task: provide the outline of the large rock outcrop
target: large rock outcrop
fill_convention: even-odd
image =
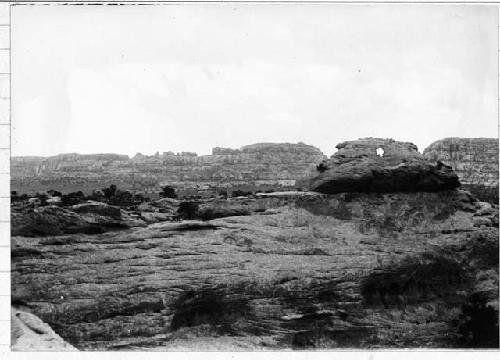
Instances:
[[[107,154],[86,155],[72,154],[65,154],[49,157],[13,157],[11,161],[11,188],[23,193],[49,190],[53,188],[65,192],[81,190],[87,192],[115,183],[120,189],[153,189],[164,183],[172,184],[177,183],[184,185],[188,183],[222,183],[255,182],[293,184],[296,180],[308,177],[310,172],[325,156],[318,148],[301,143],[296,144],[284,143],[259,143],[235,149],[214,148],[212,155],[197,156],[193,153],[180,153],[166,152],[149,156],[139,154],[131,158],[125,155]]]
[[[333,155],[330,160],[322,163],[318,168],[319,174],[311,180],[310,186],[311,190],[327,193],[356,192],[439,191],[457,188],[460,184],[457,176],[450,167],[440,162],[432,163],[428,161],[417,151],[417,147],[411,143],[399,142],[391,139],[365,138],[354,141],[349,141],[337,145],[338,152]]]
[[[436,141],[424,150],[423,154],[426,159],[430,161],[441,161],[452,167],[459,177],[462,184],[470,185],[481,185],[494,187],[498,187],[499,181],[499,147],[497,138],[458,138],[454,137]]]
[[[71,208],[67,208],[55,205],[42,206],[35,208],[23,205],[17,205],[11,209],[11,231],[12,235],[31,236],[43,236],[82,233],[91,234],[101,233],[111,229],[125,228],[129,227],[145,225],[144,221],[140,221],[136,219],[132,219],[128,213],[120,208],[97,202],[89,202],[81,204],[75,205]]]

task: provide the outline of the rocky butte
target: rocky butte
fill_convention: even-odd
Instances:
[[[460,138],[452,137],[436,141],[424,150],[423,154],[426,159],[433,161],[440,160],[451,166],[458,175],[463,184],[473,185],[478,184],[495,187],[498,187],[499,181],[499,147],[497,138]]]
[[[338,152],[333,155],[330,160],[323,162],[318,169],[321,173],[311,180],[310,188],[315,191],[326,193],[357,192],[422,191],[437,191],[457,188],[460,184],[457,176],[450,167],[439,161],[432,163],[424,158],[418,151],[414,144],[400,142],[390,139],[364,138],[354,141],[345,142],[337,145]]]

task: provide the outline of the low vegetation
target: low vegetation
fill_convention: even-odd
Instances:
[[[457,301],[458,294],[469,286],[471,281],[470,272],[461,264],[454,260],[439,254],[431,253],[424,253],[417,256],[408,256],[401,261],[385,266],[386,271],[372,273],[361,282],[361,293],[366,304],[370,306],[377,305],[382,305],[386,307],[394,305],[404,305],[426,301],[436,297],[442,298],[449,302]]]
[[[159,195],[163,198],[177,198],[177,195],[175,189],[171,186],[166,186],[162,188],[162,190]]]
[[[498,205],[499,203],[499,187],[487,186],[480,184],[462,184],[462,188],[470,192],[476,198],[481,201],[487,202]]]
[[[499,349],[499,341],[498,310],[487,304],[487,299],[485,295],[481,293],[475,292],[468,296],[466,302],[462,305],[460,315],[455,325],[458,327],[459,335],[457,342],[457,346],[463,348],[486,348]]]
[[[183,327],[191,327],[205,324],[210,325],[217,334],[222,335],[227,334],[234,335],[238,334],[234,327],[234,323],[241,319],[250,318],[251,308],[245,293],[230,293],[226,287],[200,289],[195,291],[189,291],[181,295],[177,301],[173,304],[174,315],[171,322],[170,328],[175,331]]]

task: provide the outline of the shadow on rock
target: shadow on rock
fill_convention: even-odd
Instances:
[[[438,254],[424,253],[417,256],[409,256],[396,264],[389,265],[381,273],[372,273],[361,282],[361,294],[367,306],[380,305],[386,306],[412,304],[437,298],[444,298],[448,302],[455,302],[461,299],[460,292],[467,288],[472,280],[470,274],[461,264],[454,260]]]
[[[222,335],[226,334],[237,335],[237,331],[234,324],[241,319],[251,316],[251,310],[248,301],[244,294],[232,294],[228,288],[224,287],[218,288],[209,288],[201,289],[196,291],[192,290],[181,295],[173,305],[174,315],[171,322],[170,328],[174,331],[184,327],[195,327],[201,325],[210,325],[216,334]]]

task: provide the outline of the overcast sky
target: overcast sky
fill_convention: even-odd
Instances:
[[[432,142],[443,137],[497,137],[497,8],[484,6],[430,5],[290,5],[207,4],[200,5],[123,6],[14,6],[12,12],[12,155],[51,155],[68,152],[95,153],[151,154],[157,151],[192,151],[207,155],[213,146],[234,147],[259,142],[304,142],[318,147],[329,156],[338,142],[370,136],[415,142],[421,151]]]

